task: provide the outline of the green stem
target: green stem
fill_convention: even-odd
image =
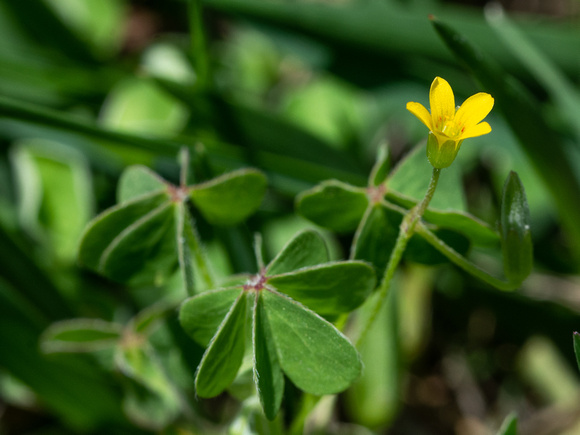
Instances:
[[[201,275],[202,280],[206,286],[206,289],[210,289],[215,288],[215,282],[209,265],[209,261],[205,252],[203,244],[202,244],[193,219],[189,217],[188,222],[191,227],[191,232],[192,236],[191,240],[194,259],[198,271]]]
[[[378,289],[378,296],[374,305],[371,310],[371,313],[361,330],[359,337],[356,341],[357,347],[362,343],[386,300],[394,274],[401,260],[406,247],[414,232],[415,228],[428,206],[434,194],[440,175],[441,169],[434,168],[428,188],[422,201],[405,215],[401,223],[398,236],[384,273],[383,278]]]
[[[181,202],[177,210],[178,232],[178,238],[177,240],[179,264],[186,290],[189,296],[196,295],[193,264],[195,264],[195,272],[199,273],[202,281],[208,290],[216,286],[211,271],[204,249],[196,229],[195,223],[186,203]]]
[[[422,236],[425,240],[455,264],[470,274],[495,287],[502,290],[515,290],[522,282],[510,282],[499,279],[491,275],[468,260],[440,239],[423,224],[419,223],[415,231]]]

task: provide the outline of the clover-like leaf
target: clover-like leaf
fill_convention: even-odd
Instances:
[[[312,311],[306,308],[284,295],[267,291],[263,291],[260,296],[263,300],[265,312],[276,348],[281,367],[294,384],[304,391],[315,395],[334,394],[346,389],[359,375],[362,368],[358,353],[350,341],[331,324]]]
[[[175,242],[173,223],[173,212],[170,198],[166,191],[155,192],[138,197],[107,210],[92,221],[85,231],[79,250],[79,263],[114,280],[127,281],[138,275],[151,278],[174,269],[176,261],[173,254],[173,261],[167,262],[167,252]]]
[[[280,364],[275,342],[271,332],[263,300],[257,292],[254,309],[253,330],[254,364],[254,379],[263,409],[266,416],[270,420],[274,419],[281,405],[284,389],[284,379],[282,370]]]
[[[375,287],[376,280],[374,270],[367,264],[360,261],[347,261],[345,262],[332,262],[279,275],[268,277],[266,281],[268,287],[272,287],[313,310],[323,315],[338,314],[351,311],[361,305]]]
[[[217,332],[211,341],[199,365],[195,381],[197,394],[201,397],[213,397],[224,391],[234,380],[242,362],[245,346],[246,302],[247,298],[245,293],[241,293],[238,297],[221,324]]]
[[[193,221],[187,210],[185,202],[191,199],[210,223],[223,225],[236,224],[256,210],[261,202],[265,189],[266,179],[261,172],[249,169],[236,171],[198,185],[188,186],[175,186],[167,182],[145,166],[133,166],[126,169],[121,178],[118,191],[119,204],[105,211],[90,222],[84,233],[79,250],[79,263],[116,281],[138,284],[160,283],[173,274],[178,264],[183,268],[185,287],[190,294],[194,293],[193,263],[198,265],[204,259],[196,235]],[[202,275],[203,282],[212,282],[211,277]]]
[[[333,325],[316,313],[331,315],[347,312],[359,306],[373,290],[376,282],[373,268],[369,264],[359,261],[327,262],[328,254],[322,238],[313,231],[305,231],[298,234],[266,268],[240,286],[209,291],[190,298],[182,304],[179,318],[184,330],[197,342],[208,346],[197,371],[196,384],[198,396],[211,397],[220,393],[232,382],[241,364],[245,348],[246,300],[253,300],[252,344],[253,348],[254,380],[266,417],[272,420],[279,411],[284,389],[283,372],[302,390],[316,394],[329,394],[344,390],[360,373],[361,366],[356,349]]]
[[[157,174],[145,166],[139,165],[135,165],[127,168],[121,175],[117,189],[117,199],[119,203],[125,202],[137,197],[153,192],[160,191],[167,189],[168,183]]]
[[[195,341],[206,347],[217,331],[221,323],[233,304],[237,299],[241,292],[241,288],[227,288],[214,290],[202,293],[192,298],[187,299],[181,306],[179,318],[181,324],[183,328]]]
[[[274,275],[281,274],[299,269],[305,267],[321,264],[329,261],[329,257],[328,250],[323,238],[317,231],[307,230],[300,233],[291,240],[269,264],[267,270],[267,275]]]
[[[352,186],[348,184],[335,180],[329,180],[321,183],[313,188],[298,195],[296,202],[296,206],[299,213],[316,224],[337,232],[346,232],[354,230],[357,226],[369,204],[365,189]]]
[[[111,242],[103,252],[99,260],[98,271],[117,281],[128,281],[139,273],[147,281],[155,281],[159,275],[169,275],[177,265],[175,241],[174,204],[168,202],[150,212],[119,233]]]
[[[266,178],[260,171],[249,169],[243,169],[228,173],[209,181],[192,187],[190,193],[191,200],[205,218],[210,222],[217,225],[232,225],[240,222],[256,211],[262,201],[266,188]]]

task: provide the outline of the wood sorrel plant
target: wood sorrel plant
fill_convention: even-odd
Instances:
[[[355,232],[348,261],[331,261],[324,241],[316,231],[298,232],[268,265],[262,257],[260,243],[256,243],[257,274],[231,278],[228,284],[216,284],[199,238],[192,212],[193,207],[212,225],[234,225],[244,220],[260,206],[267,181],[261,172],[251,169],[238,170],[199,184],[187,184],[187,153],[183,154],[180,184],[174,186],[143,166],[129,167],[121,178],[118,191],[119,204],[101,214],[88,225],[80,245],[79,260],[84,265],[113,280],[135,285],[163,282],[179,268],[188,297],[179,304],[179,324],[188,335],[206,350],[194,370],[196,396],[203,398],[215,397],[231,387],[245,361],[251,368],[256,394],[267,419],[277,421],[277,433],[283,432],[280,419],[275,419],[283,405],[286,378],[302,391],[317,396],[336,394],[348,388],[359,376],[363,366],[356,348],[341,330],[350,312],[370,300],[370,309],[355,342],[361,344],[387,298],[396,269],[403,259],[431,265],[449,260],[467,272],[500,289],[516,289],[531,271],[532,252],[528,208],[524,189],[516,173],[510,173],[503,189],[499,232],[466,212],[458,168],[451,166],[464,139],[488,133],[492,127],[482,121],[494,105],[492,96],[477,93],[456,110],[452,89],[446,81],[436,77],[430,91],[431,112],[416,102],[406,105],[430,130],[426,158],[420,148],[413,151],[389,174],[386,149],[382,149],[365,187],[353,186],[337,180],[326,181],[298,196],[296,203],[298,212],[318,225],[337,232]],[[45,333],[42,344],[46,352],[91,351],[109,346],[116,349],[116,366],[132,383],[127,392],[127,412],[136,422],[150,421],[160,428],[190,411],[181,391],[158,365],[147,338],[156,320],[173,312],[176,304],[139,313],[127,326],[84,319],[58,323]],[[492,276],[465,257],[470,246],[492,247],[501,244],[505,278]],[[290,431],[300,433],[303,419],[317,400],[309,400],[296,415]],[[154,399],[140,400],[134,385]],[[153,402],[156,413],[149,413]]]

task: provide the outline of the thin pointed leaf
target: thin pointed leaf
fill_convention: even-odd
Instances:
[[[42,334],[40,344],[43,351],[47,353],[62,352],[89,352],[113,347],[121,337],[122,331],[121,325],[97,319],[72,319],[54,323]]]
[[[309,190],[301,193],[296,200],[296,208],[299,213],[316,224],[337,232],[349,232],[356,228],[368,206],[368,199],[364,188],[360,188],[335,180],[328,180]]]
[[[243,360],[245,345],[246,293],[241,293],[222,323],[218,331],[212,340],[203,357],[198,368],[195,382],[197,394],[201,397],[207,398],[216,396],[225,390],[234,380]]]
[[[161,177],[147,167],[140,165],[134,165],[125,169],[120,178],[117,190],[117,199],[119,203],[125,202],[137,197],[164,189],[167,189],[168,185]]]
[[[209,291],[188,299],[183,302],[180,309],[179,320],[184,330],[198,343],[206,347],[217,331],[224,318],[227,314],[241,293],[242,289],[238,287],[236,288],[221,289]]]
[[[280,408],[283,396],[284,388],[284,379],[276,351],[276,349],[261,296],[261,292],[257,292],[254,310],[253,337],[254,359],[254,379],[262,407],[266,416],[269,420],[273,420],[277,414]]]
[[[228,173],[202,184],[193,186],[190,193],[190,197],[203,216],[212,224],[221,225],[233,225],[242,221],[257,210],[265,193],[267,181],[263,173],[253,169],[243,169]]]
[[[347,338],[331,324],[313,312],[296,302],[283,295],[265,290],[261,294],[267,319],[270,326],[280,364],[284,372],[296,386],[306,392],[316,395],[334,394],[340,392],[349,387],[354,380],[359,376],[362,366],[357,351]]]
[[[296,235],[290,242],[289,241],[286,245],[272,261],[267,268],[267,275],[275,275],[290,272],[305,267],[318,265],[329,261],[328,249],[324,240],[318,232],[310,230],[306,230]]]
[[[333,262],[293,272],[267,278],[267,285],[275,288],[320,314],[325,315],[339,314],[351,311],[360,305],[370,294],[374,288],[376,283],[375,273],[372,267],[366,263],[359,261],[346,261],[342,262]]]

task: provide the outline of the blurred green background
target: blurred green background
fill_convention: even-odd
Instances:
[[[580,4],[579,0],[507,1],[485,5],[480,1],[394,0],[214,0],[198,1],[78,0],[3,0],[0,4],[0,412],[0,434],[135,433],[226,433],[230,423],[245,418],[251,405],[228,396],[205,402],[195,398],[191,377],[203,350],[179,335],[171,316],[150,339],[168,374],[179,387],[193,414],[158,422],[145,419],[146,406],[127,413],[125,380],[112,368],[111,355],[42,354],[37,341],[52,321],[81,317],[126,323],[139,311],[157,301],[179,301],[185,295],[176,280],[157,287],[126,288],[77,267],[76,250],[86,222],[114,203],[117,180],[126,166],[144,163],[172,182],[178,180],[177,154],[182,145],[191,147],[193,177],[199,182],[235,168],[253,166],[267,173],[270,189],[258,213],[243,226],[221,231],[201,222],[198,228],[218,276],[255,271],[251,235],[258,230],[264,237],[266,256],[271,258],[297,230],[314,226],[294,213],[295,195],[331,177],[363,187],[380,145],[388,145],[392,166],[425,137],[425,129],[404,107],[409,100],[428,104],[428,87],[435,76],[442,76],[453,86],[458,103],[479,90],[493,94],[497,103],[488,120],[493,132],[465,143],[458,157],[469,211],[496,228],[503,181],[511,169],[518,173],[526,189],[531,212],[535,257],[535,270],[520,289],[512,293],[497,291],[447,264],[432,268],[405,262],[396,280],[401,297],[390,304],[372,334],[372,346],[361,350],[366,365],[365,377],[338,399],[338,408],[329,418],[322,403],[310,425],[310,433],[349,434],[493,434],[511,411],[518,413],[521,434],[580,434],[580,383],[572,346],[572,332],[580,327]],[[479,52],[466,52],[441,38],[428,18],[430,13],[455,30]],[[348,257],[353,234],[326,234],[336,259]],[[499,265],[491,253],[475,251],[470,256],[491,271]]]

